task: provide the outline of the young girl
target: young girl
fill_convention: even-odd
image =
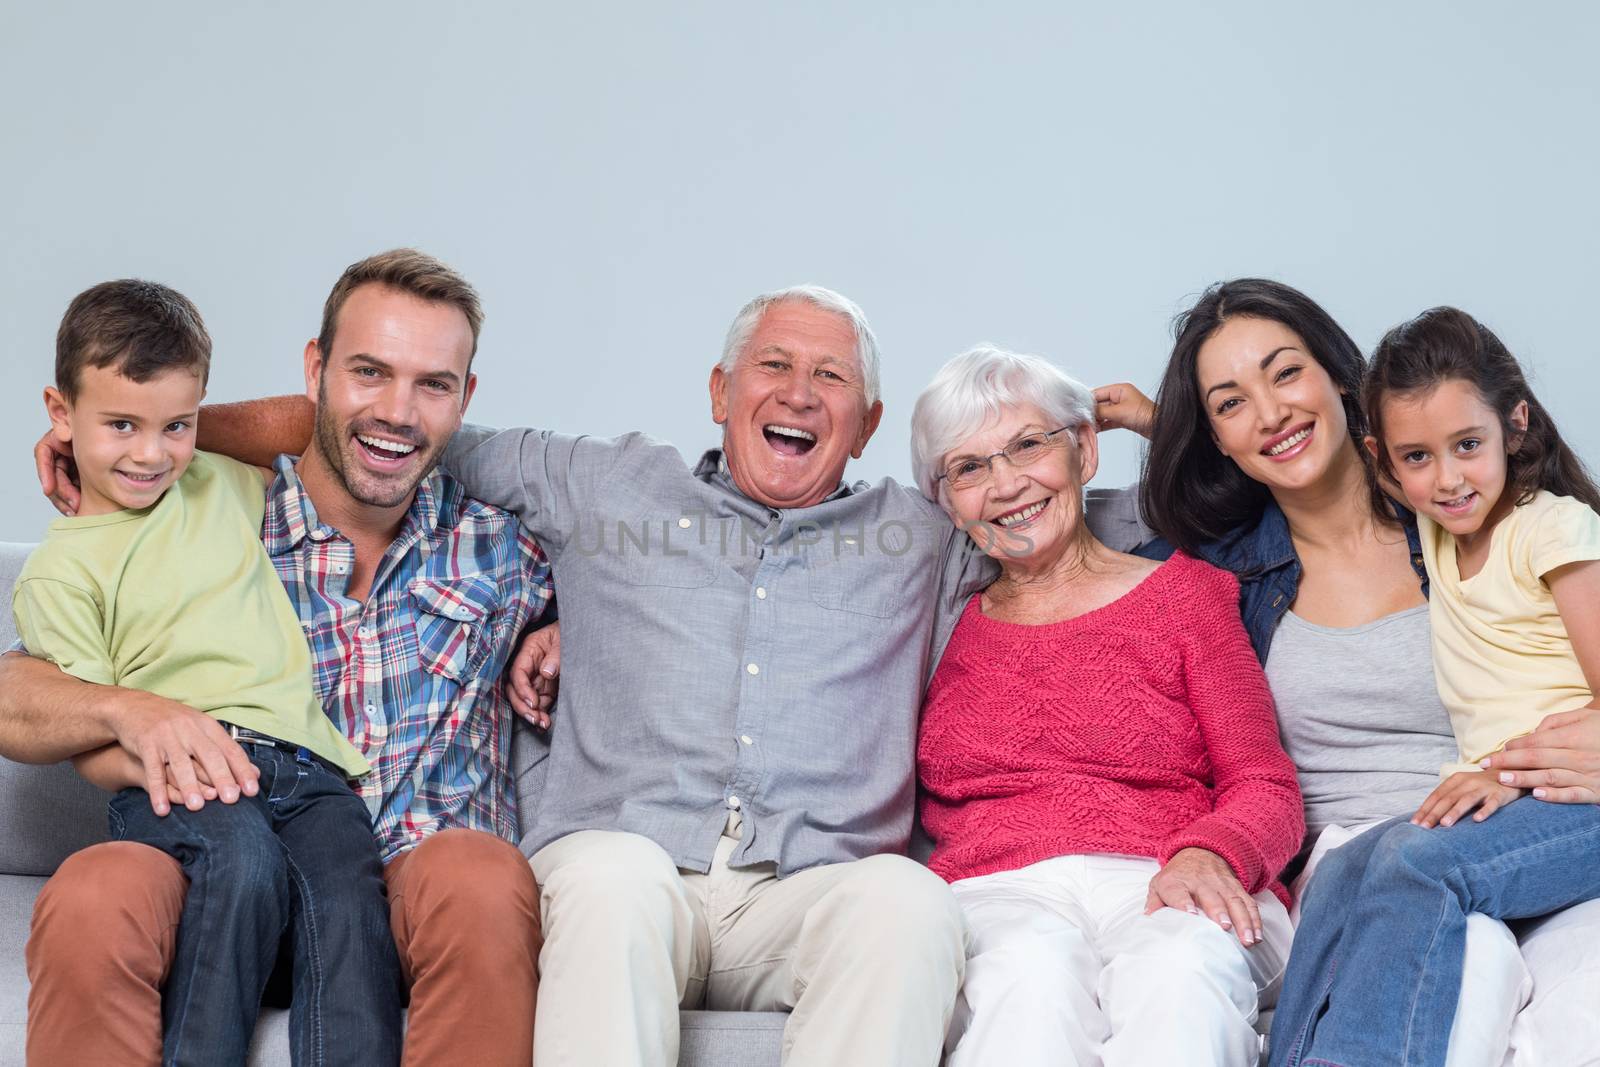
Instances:
[[[1455,733],[1461,762],[1444,766],[1441,782],[1413,816],[1364,835],[1332,853],[1309,890],[1273,1028],[1271,1063],[1370,1066],[1443,1064],[1460,985],[1466,915],[1477,911],[1503,920],[1538,916],[1600,895],[1600,806],[1545,804],[1503,783],[1480,764],[1509,740],[1594,703],[1600,663],[1600,493],[1529,389],[1516,361],[1492,333],[1460,310],[1438,307],[1389,332],[1377,348],[1364,390],[1373,436],[1367,440],[1381,472],[1396,483],[1417,515],[1429,580],[1435,673]]]

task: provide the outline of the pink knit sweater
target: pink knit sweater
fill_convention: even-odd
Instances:
[[[988,619],[975,595],[963,613],[927,692],[918,750],[922,822],[936,844],[929,866],[950,881],[1016,868],[1065,854],[1111,853],[1154,857],[1163,863],[1186,846],[1208,849],[1228,862],[1248,892],[1270,888],[1288,904],[1287,892],[1274,879],[1301,844],[1305,826],[1295,770],[1280,744],[1270,692],[1238,614],[1238,582],[1225,572],[1178,553],[1122,598],[1081,616],[1051,625],[1019,625]]]

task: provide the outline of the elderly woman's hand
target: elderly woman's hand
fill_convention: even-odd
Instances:
[[[1511,740],[1501,752],[1493,754],[1482,762],[1485,769],[1497,772],[1501,784],[1532,791],[1532,795],[1539,800],[1557,803],[1600,803],[1600,708],[1586,707],[1578,710],[1548,715],[1534,732]]]
[[[1244,889],[1231,868],[1221,857],[1207,850],[1191,847],[1178,851],[1151,881],[1145,912],[1150,915],[1164,906],[1208,916],[1225,929],[1232,929],[1243,945],[1250,947],[1260,942],[1263,936],[1259,908],[1250,894]]]

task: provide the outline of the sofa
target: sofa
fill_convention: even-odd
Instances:
[[[77,777],[68,763],[46,766],[22,765],[0,758],[0,1067],[23,1065],[28,984],[23,955],[34,901],[45,881],[69,854],[107,837],[106,795]],[[777,1067],[785,1013],[686,1011],[681,1014],[682,1037],[680,1059],[681,1067]],[[265,1008],[257,1025],[248,1062],[253,1067],[289,1063],[287,1011]],[[0,542],[0,650],[15,640],[10,608],[12,585],[32,545]],[[519,722],[512,762],[522,796],[535,790],[542,766],[535,743]],[[1265,1013],[1260,1026],[1264,1033],[1271,1016]]]

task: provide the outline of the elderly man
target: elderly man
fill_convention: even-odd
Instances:
[[[857,306],[827,289],[803,287],[758,296],[737,315],[710,381],[712,414],[724,441],[689,468],[674,448],[636,433],[609,440],[529,430],[463,430],[447,452],[444,466],[479,495],[517,514],[548,552],[563,605],[563,691],[537,813],[524,813],[524,846],[541,887],[544,946],[535,1060],[547,1064],[674,1064],[679,1006],[792,1011],[783,1042],[788,1065],[937,1064],[965,960],[960,914],[944,882],[904,856],[911,831],[917,715],[927,675],[965,600],[992,572],[968,539],[918,493],[891,482],[844,484],[846,462],[860,455],[881,419],[876,340]],[[282,404],[261,425],[283,441],[306,432],[304,413]],[[1109,534],[1123,545],[1138,537],[1126,529]]]
[[[539,548],[511,517],[471,499],[433,467],[460,421],[476,382],[470,370],[482,316],[477,294],[463,278],[428,255],[401,248],[349,266],[327,299],[320,334],[305,347],[305,375],[316,432],[300,460],[278,457],[260,535],[312,645],[315,687],[324,709],[374,767],[357,785],[375,820],[396,943],[411,996],[404,1062],[527,1065],[531,1054],[538,945],[537,890],[527,866],[510,842],[517,831],[508,771],[510,719],[498,680],[516,634],[551,598],[547,564]],[[71,856],[40,894],[28,947],[30,1064],[155,1064],[162,1054],[162,987],[187,886],[173,858],[145,845],[112,841]],[[174,782],[193,809],[257,790],[254,768],[215,719],[155,694],[81,682],[24,655],[0,660],[0,752],[20,761],[49,762],[118,742],[156,777]],[[292,1018],[297,1055],[317,1046],[316,1019]],[[201,442],[211,448],[228,415],[211,410],[200,419]],[[41,444],[44,481],[55,482],[47,444]],[[64,482],[57,499],[68,508],[76,494]],[[167,792],[152,788],[153,803],[161,814]]]

